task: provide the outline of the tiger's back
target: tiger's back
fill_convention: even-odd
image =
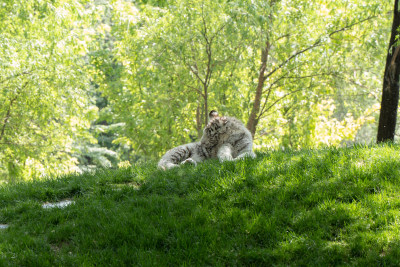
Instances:
[[[160,160],[158,164],[158,167],[164,169],[169,169],[177,166],[182,162],[186,160],[197,153],[201,151],[199,142],[193,142],[195,143],[190,143],[182,145],[179,146],[171,149],[164,154]]]

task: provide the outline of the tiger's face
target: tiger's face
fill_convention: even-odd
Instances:
[[[216,143],[219,141],[221,134],[224,134],[227,130],[227,124],[228,122],[226,117],[221,117],[217,116],[213,118],[212,118],[207,125],[204,130],[204,135],[208,141],[213,142],[211,143]]]

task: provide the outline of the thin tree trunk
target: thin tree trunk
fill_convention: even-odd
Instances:
[[[205,125],[209,124],[208,123],[208,90],[207,85],[204,85],[204,112],[205,116],[204,117],[205,121]]]
[[[201,96],[199,96],[198,107],[197,105],[196,116],[196,128],[198,135],[198,139],[200,139],[201,138],[203,134],[202,129],[203,116],[202,115],[203,108],[201,104]]]
[[[383,85],[381,105],[377,138],[377,142],[394,141],[399,95],[400,59],[399,50],[400,46],[396,46],[396,41],[397,31],[400,25],[400,14],[398,10],[398,6],[399,0],[394,0],[394,12],[391,35],[386,62]]]
[[[5,134],[5,129],[11,116],[11,112],[13,107],[13,105],[17,100],[19,96],[19,95],[24,88],[28,85],[28,82],[25,82],[23,86],[20,89],[19,87],[16,94],[10,101],[9,107],[8,109],[0,131],[0,141],[4,138]]]
[[[11,111],[13,104],[17,99],[17,96],[16,96],[10,101],[9,110],[8,108],[7,113],[2,126],[0,133],[0,142],[3,139],[5,131],[5,129],[9,119],[10,119],[11,115]]]
[[[268,55],[270,47],[270,43],[268,42],[267,41],[266,46],[262,51],[261,58],[261,65],[259,73],[258,82],[255,95],[253,106],[247,123],[247,127],[251,133],[253,137],[254,137],[256,130],[256,129],[258,122],[257,116],[260,110],[262,93],[265,80],[265,73],[267,65]]]

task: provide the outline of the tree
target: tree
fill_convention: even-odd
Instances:
[[[378,130],[377,137],[377,142],[394,141],[399,97],[399,88],[400,66],[400,54],[399,56],[400,47],[398,43],[398,32],[400,25],[399,0],[395,0],[394,3],[393,18],[391,34],[387,56],[383,82],[383,86]]]
[[[255,144],[268,144],[299,147],[315,145],[316,135],[324,132],[316,128],[325,124],[340,125],[340,131],[335,132],[334,144],[353,138],[362,125],[372,120],[375,91],[377,73],[380,66],[376,58],[382,53],[381,42],[386,36],[386,31],[376,32],[377,25],[386,25],[386,2],[376,1],[369,5],[355,4],[345,1],[293,1],[289,4],[279,1],[232,1],[204,2],[184,0],[176,0],[162,6],[143,5],[137,6],[125,1],[114,1],[113,34],[115,41],[115,59],[122,68],[120,80],[122,86],[113,89],[108,85],[102,89],[110,100],[116,122],[126,122],[125,130],[119,141],[131,145],[136,153],[144,155],[159,155],[167,149],[199,136],[205,123],[208,107],[217,108],[221,113],[236,116],[245,122],[255,136]],[[321,118],[321,103],[331,103],[328,108],[336,110],[327,112],[327,118]],[[324,145],[331,144],[331,139],[325,138]]]
[[[119,141],[128,142],[137,150],[144,154],[158,154],[165,149],[183,142],[187,142],[191,135],[194,140],[202,134],[202,129],[207,122],[209,109],[218,106],[220,111],[224,111],[220,104],[235,99],[231,96],[230,80],[239,78],[235,73],[238,68],[238,59],[245,48],[236,28],[240,26],[228,15],[220,11],[226,11],[228,3],[194,1],[189,5],[184,1],[176,1],[166,10],[150,6],[143,6],[140,11],[130,3],[116,0],[114,9],[115,15],[114,20],[119,21],[114,28],[116,60],[124,67],[122,88],[115,90],[109,86],[102,88],[118,114],[115,119],[127,122],[126,129],[128,140],[122,137]],[[240,98],[236,98],[238,105],[240,105]],[[170,136],[167,140],[163,136]],[[135,119],[125,120],[129,117]]]
[[[76,160],[72,155],[74,151],[74,143],[84,140],[95,141],[87,131],[90,121],[96,118],[97,110],[88,92],[90,87],[89,80],[91,71],[85,58],[94,33],[90,28],[95,12],[90,5],[85,6],[85,1],[62,0],[54,3],[47,1],[27,0],[29,1],[6,1],[0,10],[0,84],[0,176],[15,180],[62,173],[75,170]]]
[[[330,7],[322,2],[306,3],[300,0],[296,5],[300,8],[294,8],[278,1],[270,1],[270,8],[266,14],[268,25],[260,25],[260,29],[265,29],[259,37],[265,43],[260,48],[260,67],[256,75],[257,79],[251,111],[247,123],[247,127],[254,137],[259,120],[271,109],[286,98],[294,94],[306,96],[312,91],[318,90],[318,84],[311,82],[317,78],[320,82],[327,82],[341,76],[347,71],[344,65],[335,66],[331,64],[333,56],[341,54],[347,57],[355,53],[346,48],[346,31],[354,31],[355,27],[377,18],[379,6],[372,5],[370,9],[360,9],[348,3],[339,2]],[[285,19],[273,15],[278,11],[287,13],[290,21],[295,24],[306,25],[306,28],[298,27],[296,29],[288,28]],[[293,91],[282,87],[289,79],[291,83],[309,84],[308,89],[297,86]],[[321,6],[326,10],[307,13],[308,9],[314,9],[313,4]],[[274,97],[274,90],[283,92],[278,98]],[[337,36],[342,39],[341,43],[332,41]],[[346,12],[331,13],[335,9],[348,11]],[[267,61],[271,57],[279,58],[274,62]],[[359,39],[364,40],[365,36],[358,36]],[[311,57],[305,55],[311,53],[315,51]],[[313,21],[314,26],[306,22]],[[286,46],[279,43],[286,43]],[[281,35],[276,35],[277,31]],[[356,41],[352,38],[351,42]]]

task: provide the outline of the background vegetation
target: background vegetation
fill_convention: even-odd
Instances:
[[[103,1],[67,0],[53,1],[31,0],[4,0],[0,10],[0,151],[0,181],[15,181],[71,172],[88,170],[98,167],[126,166],[137,161],[157,158],[171,147],[197,139],[207,120],[207,111],[217,109],[220,113],[235,116],[243,120],[255,135],[255,149],[302,148],[347,145],[356,142],[370,143],[375,140],[382,79],[392,16],[391,1],[326,1],[322,0],[216,1],[177,0],[169,1],[129,1],[123,0]]]

